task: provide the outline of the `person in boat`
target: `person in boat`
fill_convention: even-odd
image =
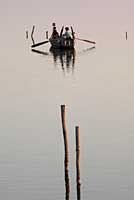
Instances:
[[[56,29],[55,23],[51,24],[53,25],[53,31],[51,37],[51,38],[55,39],[59,37],[59,34],[57,30]]]
[[[69,27],[65,27],[65,33],[63,34],[63,38],[69,39],[73,39],[72,33],[69,31]]]

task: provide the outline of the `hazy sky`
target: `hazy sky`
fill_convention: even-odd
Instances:
[[[86,24],[84,25],[91,24],[97,24],[101,26],[101,24],[110,23],[125,23],[132,24],[134,2],[131,0],[100,0],[102,1],[94,0],[77,0],[71,1],[73,0],[64,1],[60,0],[54,1],[39,0],[37,1],[31,0],[27,1],[27,0],[20,1],[14,0],[10,1],[8,0],[4,0],[1,4],[0,10],[2,23],[4,25],[10,25],[16,23],[20,24],[21,23],[28,24],[41,21],[40,18],[45,24],[55,20],[59,22],[65,21],[70,22],[70,21],[75,23],[78,22],[82,24],[80,25]]]

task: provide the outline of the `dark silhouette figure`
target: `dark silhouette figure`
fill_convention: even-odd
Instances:
[[[59,34],[57,30],[56,29],[56,24],[54,23],[52,24],[53,28],[53,31],[51,37],[52,38],[56,39],[57,38],[59,37]]]

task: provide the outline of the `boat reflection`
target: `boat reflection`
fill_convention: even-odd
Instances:
[[[31,51],[44,56],[52,56],[53,58],[53,59],[55,66],[56,66],[60,64],[63,72],[65,73],[66,72],[70,72],[70,71],[74,72],[75,63],[76,59],[76,50],[74,49],[59,49],[53,48],[51,47],[49,51],[50,52],[40,51],[42,50],[31,49]],[[86,49],[84,49],[79,52],[77,52],[77,55],[81,56],[86,53],[87,53],[92,50],[96,48],[94,46]]]
[[[70,68],[74,69],[76,54],[75,49],[56,49],[51,47],[50,50],[50,52],[53,56],[53,58],[55,65],[60,62],[63,72],[65,69],[69,70]]]

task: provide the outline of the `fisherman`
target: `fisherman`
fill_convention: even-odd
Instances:
[[[51,37],[52,38],[56,39],[57,38],[59,37],[59,34],[56,29],[56,24],[54,23],[52,24],[53,28],[53,31]]]
[[[65,33],[63,35],[64,38],[69,39],[73,39],[72,33],[69,31],[69,27],[65,27]]]

